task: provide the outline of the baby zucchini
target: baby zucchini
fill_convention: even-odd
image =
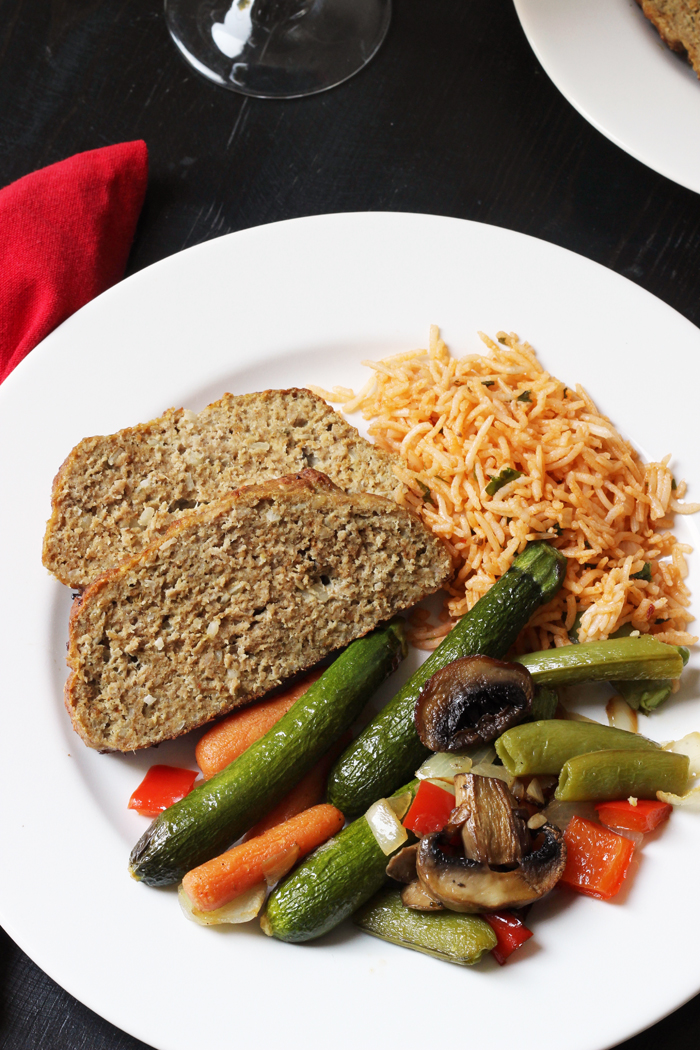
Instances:
[[[550,600],[561,586],[565,572],[565,558],[546,542],[534,542],[514,559],[512,566],[456,625],[430,657],[339,758],[330,775],[327,798],[348,817],[364,812],[378,798],[385,797],[413,774],[429,753],[418,737],[414,723],[414,708],[420,689],[434,673],[459,658],[478,654],[495,657],[504,655],[539,605]]]
[[[397,945],[418,951],[461,966],[469,966],[479,962],[485,952],[490,951],[497,943],[496,935],[490,925],[478,915],[462,914],[446,911],[428,913],[409,909],[401,902],[401,889],[390,889],[376,895],[352,920],[361,930]]]
[[[266,934],[288,942],[302,942],[316,938],[328,932],[348,917],[379,890],[386,880],[387,857],[381,849],[366,819],[361,816],[307,858],[270,896],[260,925]],[[419,781],[415,780],[395,793],[396,798],[408,791],[414,796]]]
[[[186,798],[167,809],[151,825],[131,852],[130,870],[133,877],[150,885],[166,885],[179,882],[186,872],[220,853],[255,823],[294,786],[356,718],[370,697],[406,654],[406,645],[400,620],[353,642],[271,730],[222,771],[193,790]]]

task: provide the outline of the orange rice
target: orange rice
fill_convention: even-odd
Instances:
[[[418,512],[429,527],[448,542],[457,569],[439,625],[430,624],[423,610],[413,615],[413,642],[431,649],[509,567],[515,555],[531,540],[547,539],[567,557],[567,574],[560,594],[536,614],[517,642],[521,651],[569,644],[568,633],[580,613],[579,641],[605,639],[624,624],[673,644],[692,644],[698,639],[688,633],[690,595],[685,583],[688,547],[670,533],[674,513],[694,513],[700,505],[683,503],[686,483],[674,481],[667,458],[645,465],[581,387],[570,388],[541,368],[533,349],[514,334],[497,333],[498,344],[480,333],[489,353],[453,359],[433,325],[428,350],[411,351],[366,364],[374,374],[358,395],[345,388],[316,392],[351,412],[361,409],[376,444],[400,456],[398,501]],[[634,576],[651,571],[651,582]],[[502,471],[520,472],[505,481]]]

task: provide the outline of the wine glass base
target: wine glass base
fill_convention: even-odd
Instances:
[[[328,90],[359,72],[373,57],[385,37],[391,17],[391,0],[165,0],[166,23],[173,40],[188,63],[206,78],[230,90],[255,97],[295,98]]]

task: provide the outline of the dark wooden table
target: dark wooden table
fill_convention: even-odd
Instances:
[[[235,230],[290,217],[337,211],[392,210],[445,214],[505,226],[557,243],[602,263],[643,286],[695,322],[700,324],[700,198],[644,167],[589,126],[555,89],[531,52],[509,0],[396,0],[392,26],[379,55],[359,76],[326,94],[285,103],[247,99],[214,87],[189,70],[168,38],[159,0],[0,0],[0,185],[79,151],[133,138],[145,138],[152,158],[149,190],[129,265],[130,273],[186,247]],[[0,931],[0,1050],[144,1050],[144,1045],[100,1019],[57,987]],[[697,1050],[700,1021],[700,996],[654,1028],[624,1044],[628,1050]],[[649,959],[649,981],[659,966],[675,966],[672,959]],[[613,988],[606,1009],[614,1008]]]

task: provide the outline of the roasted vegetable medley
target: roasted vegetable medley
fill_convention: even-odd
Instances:
[[[401,622],[397,620],[353,643],[328,667],[286,693],[229,716],[206,734],[196,750],[206,781],[174,787],[165,771],[133,797],[131,806],[149,814],[162,810],[134,848],[129,863],[133,877],[149,885],[181,883],[180,898],[187,916],[204,925],[247,921],[259,915],[264,933],[291,943],[320,937],[349,917],[366,933],[459,965],[471,965],[490,952],[500,964],[532,936],[530,907],[559,885],[604,900],[620,891],[641,838],[667,820],[674,803],[687,800],[691,777],[700,774],[700,733],[663,747],[635,731],[636,714],[628,703],[628,729],[571,716],[561,705],[557,687],[584,682],[617,682],[628,697],[646,697],[680,677],[688,651],[644,636],[621,637],[506,659],[511,646],[536,609],[562,585],[563,557],[550,544],[531,543],[394,697],[354,740],[345,735],[373,693],[407,653]]]

